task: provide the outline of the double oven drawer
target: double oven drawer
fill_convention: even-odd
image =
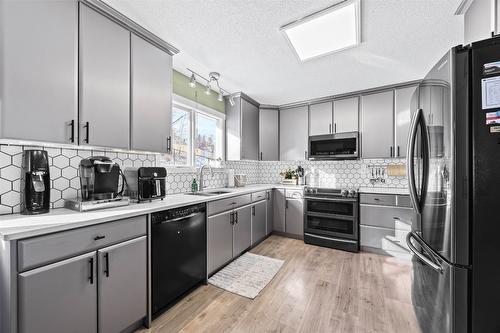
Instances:
[[[357,240],[359,235],[358,220],[358,210],[356,200],[347,199],[311,198],[306,197],[305,212],[305,232],[308,233],[332,237],[336,237]]]

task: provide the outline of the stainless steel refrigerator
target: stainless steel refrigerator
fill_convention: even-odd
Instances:
[[[413,101],[418,107],[413,113],[408,141],[407,166],[410,193],[416,217],[407,238],[408,245],[412,252],[412,300],[416,316],[423,333],[472,332],[500,332],[500,232],[500,218],[496,211],[500,209],[500,38],[494,38],[464,46],[455,47],[445,54],[422,81]]]

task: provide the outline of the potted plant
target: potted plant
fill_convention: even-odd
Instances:
[[[297,175],[296,170],[290,169],[290,168],[283,171],[280,174],[281,177],[283,177],[282,182],[283,185],[297,185]]]

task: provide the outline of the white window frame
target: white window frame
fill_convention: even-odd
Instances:
[[[199,104],[181,96],[173,94],[172,107],[174,107],[190,113],[190,123],[191,127],[190,136],[190,151],[187,165],[175,165],[175,160],[173,160],[174,164],[171,166],[175,168],[192,169],[190,170],[196,169],[195,160],[195,145],[196,117],[196,113],[198,113],[211,118],[215,118],[219,123],[219,127],[221,131],[220,142],[220,151],[222,160],[225,161],[225,121],[226,117],[224,113],[220,112]]]

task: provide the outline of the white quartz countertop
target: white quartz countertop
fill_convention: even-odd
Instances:
[[[362,187],[359,189],[359,193],[372,194],[392,194],[405,195],[409,195],[409,190],[406,188],[399,188],[379,187]]]
[[[167,195],[163,201],[159,200],[148,203],[134,203],[127,206],[105,209],[87,212],[78,212],[63,208],[51,210],[49,213],[38,215],[23,215],[17,214],[0,216],[0,240],[8,241],[37,236],[45,234],[67,230],[80,227],[93,225],[120,219],[142,215],[164,210],[222,199],[238,195],[242,195],[275,188],[299,188],[295,187],[277,184],[259,184],[257,185],[248,185],[244,187],[234,188],[225,188],[219,190],[229,191],[229,193],[211,196],[202,196],[182,194]],[[209,191],[218,189],[206,189]]]

